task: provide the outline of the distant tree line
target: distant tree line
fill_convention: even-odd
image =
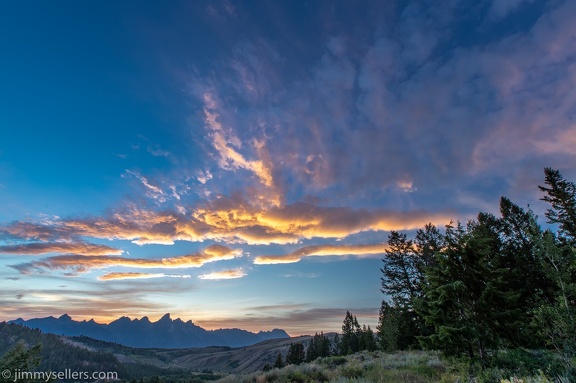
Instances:
[[[347,310],[342,326],[342,331],[341,335],[336,334],[330,337],[321,332],[320,334],[316,333],[306,344],[306,347],[303,342],[291,343],[288,350],[285,358],[283,358],[282,353],[278,353],[273,365],[268,364],[264,365],[263,370],[267,371],[273,368],[282,368],[288,364],[298,365],[304,362],[310,363],[318,358],[352,354],[362,350],[374,351],[378,348],[376,335],[370,327],[365,325],[361,326],[356,317]]]
[[[538,188],[545,194],[541,199],[551,206],[545,214],[552,228],[542,229],[537,222],[537,218],[530,209],[523,209],[505,197],[500,198],[500,216],[482,212],[465,224],[458,222],[448,224],[443,232],[430,223],[418,231],[412,240],[406,234],[392,231],[388,239],[389,248],[383,261],[382,274],[382,291],[386,296],[381,305],[377,335],[379,348],[386,351],[420,348],[441,350],[445,355],[464,357],[483,366],[489,365],[493,357],[502,349],[555,349],[562,356],[570,368],[576,354],[576,185],[563,178],[559,171],[545,168],[545,185]]]

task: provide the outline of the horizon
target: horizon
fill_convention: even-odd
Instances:
[[[127,318],[131,321],[141,321],[146,318],[151,323],[158,323],[162,319],[167,316],[173,321],[179,320],[184,323],[190,322],[195,325],[209,331],[225,329],[236,329],[245,330],[247,329],[235,327],[206,328],[197,324],[193,319],[183,318],[185,319],[179,317],[173,318],[171,313],[167,313],[156,318],[151,318],[148,316],[139,317],[122,316],[108,322],[101,322],[97,321],[93,318],[87,319],[82,319],[74,318],[66,313],[59,315],[50,315],[46,317],[32,318],[15,318],[10,320],[6,320],[3,322],[13,322],[19,320],[28,321],[32,319],[46,319],[51,318],[56,319],[60,319],[65,316],[68,316],[72,321],[79,322],[86,322],[93,321],[97,324],[106,325],[123,318]],[[247,330],[254,333],[263,332],[271,332],[275,330],[284,330],[281,328],[270,328],[268,329],[262,329],[258,331],[251,330]],[[289,336],[291,337],[308,336],[312,334],[300,334],[302,335]]]
[[[382,298],[380,269],[391,230],[412,236],[429,221],[442,229],[451,222],[472,220],[479,211],[497,214],[500,196],[533,210],[545,226],[546,203],[540,200],[545,167],[557,168],[567,180],[576,180],[576,108],[576,1],[556,0],[547,2],[484,0],[458,0],[440,5],[422,0],[381,2],[329,1],[305,2],[156,1],[85,3],[66,0],[55,4],[38,1],[0,3],[0,32],[7,37],[0,62],[1,101],[0,184],[0,320],[48,317],[64,311],[74,318],[106,323],[123,316],[158,318],[167,312],[207,329],[238,328],[255,332],[278,327],[293,335],[340,331],[347,310],[375,330]]]

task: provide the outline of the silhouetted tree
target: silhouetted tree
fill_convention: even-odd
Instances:
[[[306,352],[306,361],[310,362],[320,357],[326,357],[330,355],[330,341],[321,331],[321,334],[316,333],[313,338],[309,341],[308,346]]]
[[[283,368],[285,365],[284,361],[280,352],[278,352],[275,362],[273,366],[275,368]]]
[[[305,354],[304,345],[301,343],[291,343],[286,357],[286,364],[291,364],[298,365],[304,362],[306,356]]]
[[[356,317],[352,315],[349,311],[347,311],[342,327],[342,336],[339,343],[339,351],[340,355],[348,355],[359,351],[359,336],[361,333],[361,328],[358,322]]]

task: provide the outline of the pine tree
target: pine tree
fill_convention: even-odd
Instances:
[[[320,336],[317,332],[309,342],[306,352],[306,361],[310,362],[320,357],[325,357],[330,356],[330,341],[321,331]]]
[[[540,190],[546,193],[542,200],[551,204],[551,209],[548,209],[546,215],[550,223],[559,224],[560,233],[565,236],[573,243],[576,241],[576,185],[572,182],[565,180],[558,170],[554,170],[550,168],[545,168],[545,184],[548,186],[539,186]]]
[[[576,355],[576,185],[572,182],[565,180],[559,171],[549,168],[545,168],[545,182],[547,186],[539,186],[540,190],[547,194],[541,200],[550,203],[551,207],[546,214],[549,223],[558,224],[559,228],[559,236],[554,235],[551,231],[545,232],[543,236],[534,238],[541,261],[543,270],[556,287],[555,296],[547,305],[542,305],[537,312],[537,318],[541,325],[542,331],[549,343],[562,353],[567,361]]]
[[[398,343],[400,322],[400,314],[398,309],[387,302],[388,301],[382,300],[379,316],[379,322],[377,327],[378,343],[380,349],[386,352],[393,352],[399,349]]]
[[[339,355],[347,355],[352,354],[359,351],[359,336],[361,333],[361,328],[358,322],[356,317],[352,315],[349,311],[347,311],[342,327],[342,337],[339,342]]]
[[[6,354],[4,354],[0,359],[0,371],[4,372],[0,378],[0,382],[15,382],[16,374],[17,371],[23,372],[27,372],[31,371],[40,364],[40,354],[42,347],[40,344],[27,349],[22,341],[15,344]],[[36,381],[32,378],[21,377],[17,382],[29,383]],[[10,376],[4,376],[5,371],[10,371]]]
[[[360,344],[360,350],[375,351],[377,347],[377,343],[376,342],[374,333],[370,326],[363,325],[362,330],[362,332]]]
[[[423,285],[426,279],[426,269],[432,266],[434,261],[434,253],[441,248],[441,235],[434,225],[428,224],[424,229],[417,232],[416,241],[408,240],[406,234],[392,231],[388,239],[389,248],[386,252],[386,256],[383,260],[382,276],[381,280],[383,293],[387,295],[386,308],[388,312],[386,316],[381,316],[379,327],[387,331],[379,336],[384,350],[406,349],[414,347],[418,344],[417,337],[423,335],[428,335],[432,330],[427,328],[423,319],[418,314],[415,309],[423,297]],[[393,335],[395,339],[389,337]]]
[[[284,361],[280,352],[278,352],[275,362],[273,366],[275,368],[283,368],[285,365]]]
[[[500,259],[502,244],[498,231],[498,221],[493,215],[480,213],[476,222],[471,220],[466,229],[459,224],[456,228],[451,225],[447,226],[444,249],[436,254],[437,266],[429,269],[425,290],[425,300],[419,309],[421,314],[429,325],[434,327],[435,332],[428,336],[419,337],[424,346],[440,350],[449,355],[465,354],[472,360],[477,360],[485,367],[489,358],[489,351],[505,345],[512,328],[517,325],[516,319],[521,313],[515,309],[518,295],[507,283],[508,270],[502,268]]]
[[[301,343],[291,343],[286,357],[286,364],[291,364],[298,365],[305,361],[306,356],[305,354],[304,345]]]
[[[412,241],[407,239],[406,234],[393,231],[389,234],[388,242],[389,248],[386,252],[386,257],[382,260],[384,264],[381,270],[383,275],[382,280],[382,292],[390,296],[396,306],[410,308],[412,304],[417,296],[419,288],[418,284],[417,273],[416,258],[414,252],[414,246]]]
[[[315,333],[314,337],[309,341],[306,351],[306,362],[310,362],[318,358],[319,356],[318,347],[318,343],[317,339],[318,337],[318,333]]]

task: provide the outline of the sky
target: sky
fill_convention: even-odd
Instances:
[[[159,318],[166,312],[209,329],[237,327],[253,331],[283,328],[291,335],[340,330],[347,309],[374,329],[381,300],[380,269],[391,229],[412,235],[429,221],[441,228],[452,220],[465,222],[481,211],[497,214],[501,195],[535,211],[546,225],[540,190],[545,166],[557,169],[568,179],[576,181],[576,2],[567,0],[326,1],[55,1],[0,1],[0,246],[0,320],[68,315],[105,323],[121,316]]]

